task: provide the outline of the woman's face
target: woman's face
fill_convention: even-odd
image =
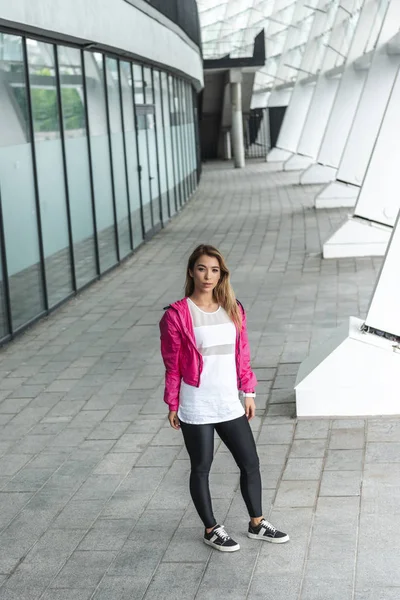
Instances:
[[[192,276],[194,281],[195,291],[202,293],[207,292],[211,292],[217,285],[221,275],[219,263],[217,258],[205,255],[201,255],[195,263],[193,271],[190,271],[190,275]]]

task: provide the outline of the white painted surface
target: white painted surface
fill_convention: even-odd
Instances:
[[[378,135],[367,170],[355,210],[355,214],[364,218],[391,226],[394,225],[400,206],[400,195],[398,189],[400,158],[400,136],[396,133],[400,131],[400,70],[394,84]]]
[[[398,31],[400,20],[400,2],[391,1],[387,12],[372,63],[345,147],[340,163],[337,178],[342,181],[358,185],[362,184],[386,107],[388,100],[397,72],[400,62],[400,55],[388,55],[385,45]]]
[[[333,208],[346,207],[353,208],[356,204],[360,190],[359,186],[355,186],[341,182],[335,181],[329,184],[316,196],[315,205],[316,208]]]
[[[380,9],[380,4],[375,0],[365,0],[351,45],[346,64],[329,118],[317,159],[319,163],[338,168],[352,123],[354,119],[373,56],[373,50],[365,54],[366,49],[379,37],[381,20],[377,19],[377,14]],[[376,39],[370,42],[371,35]]]
[[[267,160],[269,162],[282,162],[287,160],[292,154],[290,151],[275,147],[275,148],[270,149],[272,150],[268,153]]]
[[[389,227],[351,217],[343,224],[339,228],[323,245],[323,258],[330,258],[359,257],[372,256],[384,256],[391,236],[391,228]]]
[[[398,218],[390,242],[385,260],[381,270],[368,312],[366,320],[366,324],[377,329],[400,336],[400,312],[399,308],[400,288],[399,268],[400,246],[400,219]]]
[[[315,83],[308,85],[297,84],[292,95],[290,103],[286,111],[278,139],[277,144],[278,147],[291,152],[296,152],[305,120],[307,115],[315,88]]]
[[[400,403],[398,397],[400,378],[400,353],[393,352],[393,343],[374,335],[360,333],[362,321],[351,316],[349,322],[340,327],[331,338],[316,348],[300,366],[296,383],[296,405],[298,417],[316,417],[392,415],[400,415]]]
[[[301,174],[300,179],[300,183],[305,185],[308,184],[321,184],[330,182],[334,180],[337,172],[335,168],[320,164],[316,163],[318,164],[313,164],[309,167]]]
[[[350,129],[357,109],[358,104],[365,82],[367,73],[364,71],[357,71],[351,66],[344,71],[336,97],[330,114],[329,119],[318,154],[318,162],[333,167],[337,169],[339,165]]]
[[[298,170],[302,170],[306,168],[313,163],[312,157],[295,154],[285,162],[284,166],[284,170],[287,171]]]
[[[30,0],[17,0],[13,2],[6,0],[0,0],[0,23],[24,27],[28,26],[33,27],[45,35],[54,32],[87,43],[92,42],[108,46],[171,68],[190,77],[198,88],[203,87],[203,64],[199,51],[183,32],[177,31],[176,26],[153,10],[149,10],[150,6],[141,0],[134,0],[138,7],[143,6],[141,10],[122,0],[92,0],[85,2],[81,0],[42,0],[34,2]],[[149,17],[149,12],[158,18]]]
[[[298,153],[310,156],[315,160],[317,157],[327,123],[333,104],[340,80],[339,78],[329,78],[325,76],[320,76],[309,109],[297,150]]]

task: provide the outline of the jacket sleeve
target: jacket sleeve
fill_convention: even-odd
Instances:
[[[240,380],[240,389],[244,392],[254,392],[257,384],[257,379],[251,368],[251,360],[247,329],[247,320],[245,311],[242,305],[240,303],[240,307],[242,314],[242,327],[240,335],[240,343],[241,359],[240,363],[241,367]]]
[[[178,410],[179,402],[179,397],[181,381],[181,375],[179,365],[179,359],[181,344],[181,335],[168,310],[162,318],[160,322],[161,344],[161,352],[166,371],[165,376],[164,402],[168,405],[170,410]]]

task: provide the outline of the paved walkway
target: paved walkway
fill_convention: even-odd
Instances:
[[[346,210],[315,211],[312,206],[316,188],[295,186],[296,174],[274,172],[270,165],[256,161],[240,172],[223,163],[206,167],[200,188],[194,199],[174,221],[125,264],[0,351],[0,529],[0,600],[194,600],[400,600],[400,419],[295,421],[292,388],[298,365],[311,348],[351,315],[364,315],[381,261],[369,259],[321,260],[321,243],[344,218]],[[200,241],[215,243],[227,255],[237,295],[248,310],[254,367],[259,379],[257,417],[252,421],[262,464],[265,510],[273,522],[291,533],[291,543],[277,547],[252,541],[246,537],[247,518],[239,491],[237,466],[222,446],[217,447],[211,482],[217,516],[241,544],[241,551],[230,556],[214,552],[201,542],[202,529],[188,495],[189,462],[180,435],[166,424],[166,406],[162,403],[163,370],[159,353],[158,323],[164,306],[182,295],[185,263],[189,252]]]

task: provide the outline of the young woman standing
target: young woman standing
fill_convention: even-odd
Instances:
[[[289,536],[273,527],[264,517],[262,511],[262,490],[258,455],[249,422],[255,415],[255,388],[257,381],[250,365],[250,354],[244,309],[236,299],[230,283],[229,271],[221,254],[215,247],[208,245],[199,245],[188,259],[185,292],[185,298],[169,306],[160,323],[162,356],[166,369],[164,401],[169,405],[169,422],[174,429],[181,429],[191,462],[190,491],[194,504],[205,528],[204,542],[218,550],[228,552],[239,550],[240,546],[228,535],[223,526],[218,524],[213,513],[209,485],[209,473],[213,459],[215,430],[232,454],[240,470],[240,482],[241,492],[250,517],[248,537],[280,544],[289,540]],[[243,391],[245,408],[240,404],[239,391]]]

